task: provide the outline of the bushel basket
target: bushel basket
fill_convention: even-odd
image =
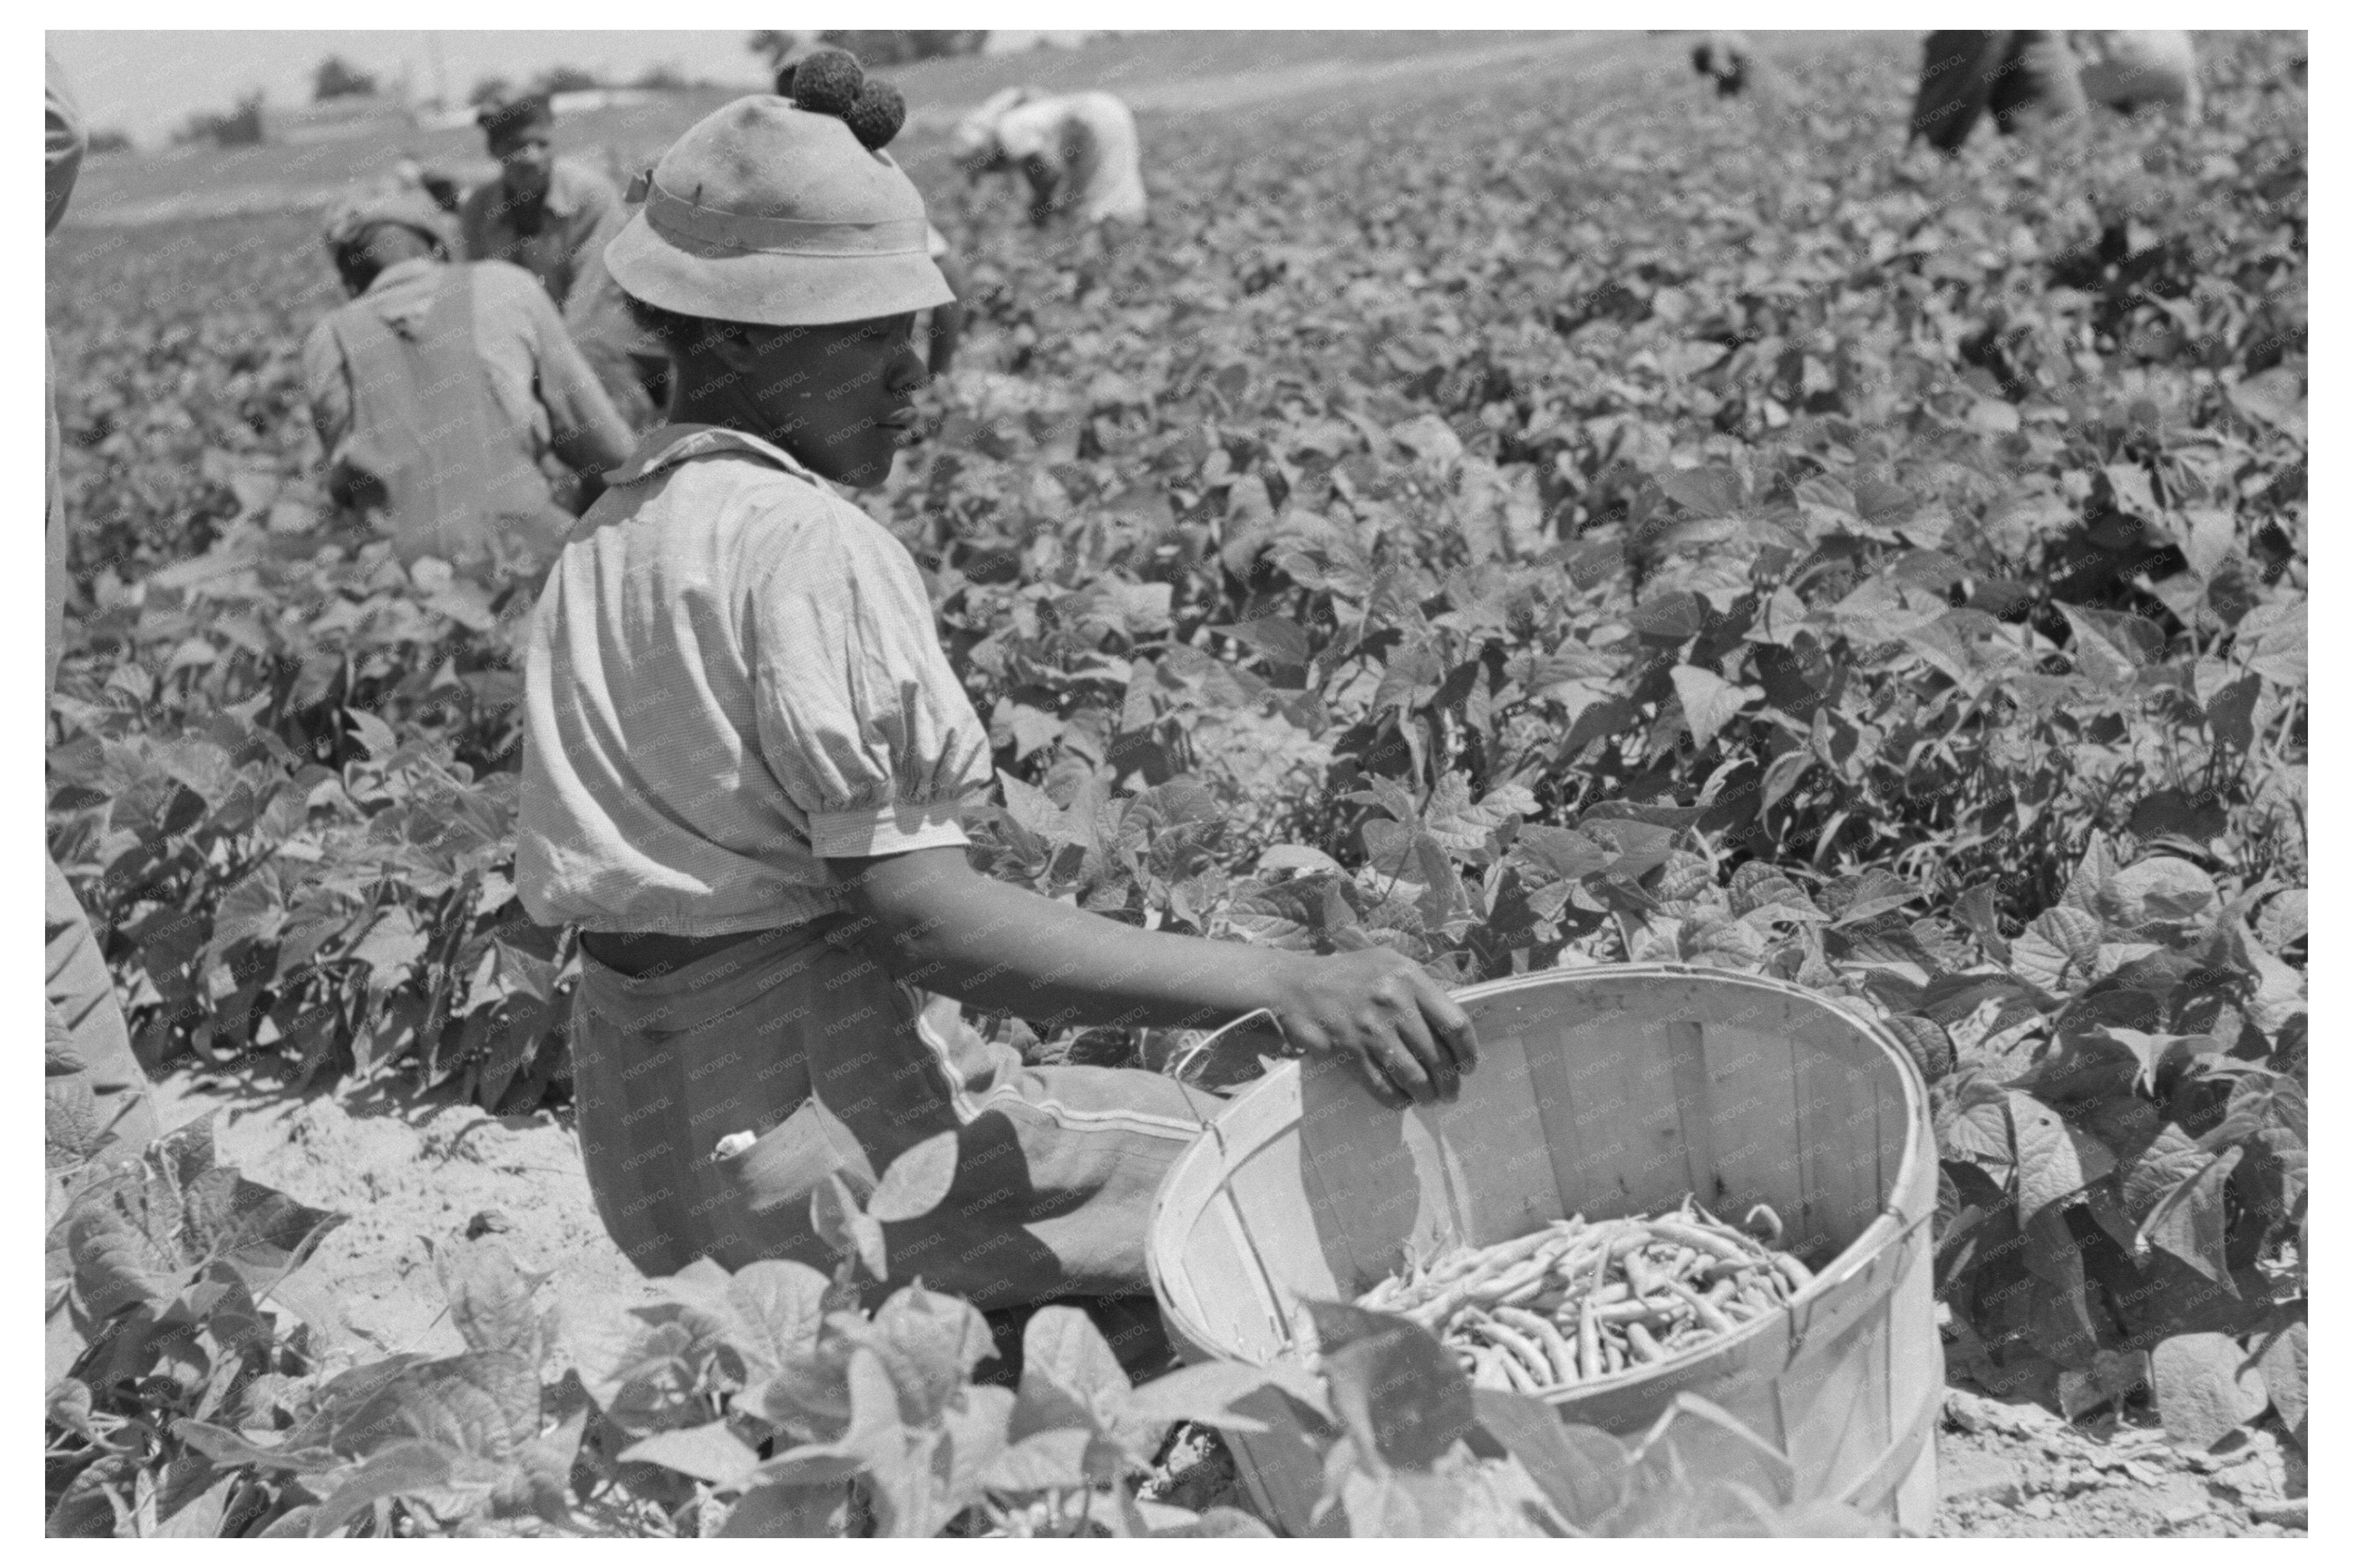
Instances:
[[[1574,1213],[1594,1220],[1672,1209],[1687,1194],[1731,1218],[1763,1202],[1782,1218],[1784,1241],[1818,1276],[1788,1304],[1666,1365],[1633,1368],[1545,1395],[1565,1419],[1630,1436],[1642,1430],[1683,1390],[1714,1401],[1789,1456],[1798,1500],[1841,1500],[1908,1532],[1925,1532],[1936,1503],[1932,1429],[1944,1376],[1931,1291],[1931,1232],[1937,1173],[1925,1083],[1886,1031],[1817,994],[1775,980],[1664,964],[1568,969],[1491,983],[1457,993],[1480,1030],[1481,1061],[1456,1104],[1394,1112],[1377,1104],[1345,1068],[1325,1061],[1285,1062],[1238,1098],[1168,1173],[1156,1198],[1147,1254],[1163,1317],[1184,1354],[1261,1362],[1298,1354],[1293,1337],[1302,1299],[1353,1300],[1415,1256],[1504,1241]],[[1323,1482],[1314,1451],[1294,1427],[1229,1436],[1246,1483],[1266,1516],[1294,1535],[1343,1529],[1335,1509],[1318,1531],[1310,1516]]]

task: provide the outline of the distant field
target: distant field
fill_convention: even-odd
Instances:
[[[908,149],[913,154],[967,108],[1004,87],[1028,82],[1055,91],[1099,85],[1122,93],[1143,115],[1210,109],[1266,95],[1331,89],[1362,78],[1366,69],[1405,92],[1412,87],[1382,68],[1428,58],[1435,70],[1491,58],[1499,52],[1614,47],[1644,35],[1523,32],[1152,32],[1097,39],[1082,47],[924,62],[890,71],[912,105]],[[396,141],[371,138],[230,150],[196,148],[98,158],[86,165],[67,222],[84,226],[111,226],[320,205],[350,184],[381,178],[405,152],[472,179],[491,169],[476,134],[464,129],[417,132]],[[657,102],[589,111],[559,122],[560,142],[577,152],[607,147],[618,163],[649,158],[735,90],[674,93]]]

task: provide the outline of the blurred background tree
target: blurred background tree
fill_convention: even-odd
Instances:
[[[379,89],[377,78],[355,67],[336,55],[329,55],[315,68],[312,79],[312,102],[322,102],[343,98],[375,96]]]
[[[236,100],[234,108],[227,112],[199,111],[191,115],[173,135],[173,142],[183,144],[208,141],[220,148],[259,144],[264,139],[263,93],[258,89]]]
[[[574,66],[559,64],[541,73],[532,83],[532,91],[538,94],[548,94],[595,89],[605,84],[593,73]]]
[[[710,84],[686,76],[673,62],[661,62],[647,68],[627,85],[633,88],[650,90],[684,90]]]
[[[941,30],[757,30],[747,38],[747,49],[765,59],[771,70],[818,45],[847,49],[867,68],[897,65],[923,59],[978,52],[989,35],[987,29]]]

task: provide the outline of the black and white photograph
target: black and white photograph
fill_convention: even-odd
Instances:
[[[2308,32],[2297,29],[1889,31],[1879,12],[1783,6],[1736,31],[1418,26],[1611,19],[1580,11],[1151,10],[1113,29],[290,28],[199,12],[44,16],[45,1534],[47,1538],[2304,1538],[2309,1536]],[[424,8],[421,21],[579,23],[554,7]]]

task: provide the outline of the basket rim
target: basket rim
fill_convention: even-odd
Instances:
[[[1643,979],[1701,980],[1780,994],[1833,1012],[1876,1045],[1900,1073],[1906,1111],[1905,1150],[1889,1189],[1890,1194],[1905,1193],[1918,1180],[1922,1161],[1934,1158],[1933,1132],[1926,1132],[1928,1088],[1915,1062],[1882,1021],[1853,1012],[1823,994],[1773,977],[1698,965],[1656,963],[1584,965],[1500,978],[1450,992],[1459,1004],[1528,991],[1565,988],[1590,981]],[[1671,1360],[1536,1394],[1556,1407],[1627,1388],[1664,1372],[1687,1373],[1745,1346],[1771,1327],[1789,1328],[1797,1307],[1844,1284],[1868,1259],[1932,1217],[1932,1214],[1905,1215],[1891,1195],[1883,1199],[1881,1214],[1819,1271],[1813,1280],[1773,1312],[1753,1319],[1711,1342],[1690,1361]],[[1164,1279],[1159,1241],[1168,1216],[1167,1195],[1180,1172],[1220,1145],[1213,1130],[1243,1114],[1246,1104],[1301,1070],[1298,1058],[1285,1061],[1230,1101],[1166,1171],[1151,1204],[1145,1236],[1145,1264],[1160,1310],[1183,1342],[1226,1359],[1245,1359],[1218,1345],[1209,1332],[1176,1306]],[[1267,1015],[1263,1009],[1235,1018],[1213,1033],[1210,1041]]]

